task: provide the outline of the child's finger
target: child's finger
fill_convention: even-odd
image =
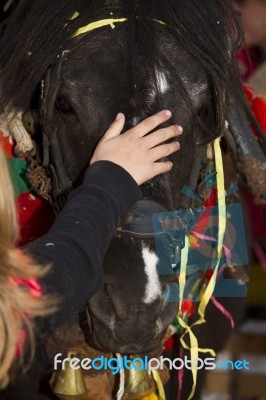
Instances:
[[[164,157],[166,157],[177,151],[180,147],[180,145],[178,142],[174,141],[173,142],[166,144],[161,145],[154,148],[150,150],[151,157],[153,161],[156,161]]]
[[[153,165],[153,170],[152,168],[153,173],[153,176],[148,179],[150,179],[160,174],[162,174],[168,172],[172,169],[173,165],[174,164],[170,161],[165,161],[167,162],[155,162]]]
[[[103,142],[104,140],[108,140],[116,136],[120,135],[124,127],[125,121],[125,117],[123,113],[118,113],[115,120],[112,123],[102,138]]]
[[[160,129],[148,135],[143,139],[141,140],[145,140],[149,148],[155,147],[156,146],[174,137],[178,136],[182,134],[183,130],[180,126],[174,125],[169,127],[161,129]]]
[[[130,132],[135,132],[137,136],[142,137],[154,129],[159,125],[170,119],[172,115],[171,111],[167,110],[164,110],[152,116],[147,118],[143,121],[141,122],[129,131]]]

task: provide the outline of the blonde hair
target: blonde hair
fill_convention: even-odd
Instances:
[[[23,334],[26,334],[31,350],[31,355],[33,355],[34,343],[34,318],[38,316],[45,316],[55,311],[57,302],[56,300],[44,295],[39,296],[33,293],[31,288],[27,282],[40,278],[47,273],[48,268],[39,266],[30,258],[17,249],[15,245],[19,235],[19,229],[13,188],[5,155],[0,147],[0,388],[6,387],[10,379],[10,371],[19,346],[23,346],[21,342]]]

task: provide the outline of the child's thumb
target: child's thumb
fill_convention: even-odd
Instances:
[[[106,132],[103,137],[102,140],[109,139],[116,136],[120,135],[124,127],[125,121],[125,117],[123,113],[118,113],[115,119]]]

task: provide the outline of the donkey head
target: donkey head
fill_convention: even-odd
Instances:
[[[158,211],[175,210],[183,206],[181,189],[186,184],[196,185],[199,166],[205,154],[205,145],[219,135],[224,124],[223,113],[223,93],[218,91],[205,70],[158,21],[149,21],[155,25],[158,39],[156,54],[150,74],[140,70],[139,78],[134,87],[138,93],[134,93],[128,66],[129,60],[134,66],[134,59],[130,60],[126,52],[127,22],[115,23],[115,29],[105,26],[71,39],[62,53],[47,73],[44,83],[44,93],[42,105],[42,120],[46,153],[43,159],[49,159],[53,170],[57,172],[56,197],[79,182],[96,145],[115,116],[120,110],[126,115],[127,129],[146,117],[164,108],[170,108],[174,116],[170,122],[182,125],[184,129],[180,152],[170,158],[175,166],[170,173],[153,179],[142,186],[144,199],[153,200],[147,206],[140,204],[128,212],[132,227],[131,234],[124,234],[118,231],[109,248],[104,261],[104,286],[89,302],[87,307],[88,329],[87,338],[91,344],[100,349],[124,353],[147,353],[160,346],[166,329],[176,315],[178,299],[170,301],[166,293],[177,288],[177,278],[171,267],[172,242],[165,238],[159,243],[163,249],[160,254],[167,266],[163,274],[158,271],[159,261],[152,226],[152,215]]]

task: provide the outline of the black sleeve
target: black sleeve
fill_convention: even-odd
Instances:
[[[58,312],[52,316],[46,318],[46,330],[48,331],[58,324],[68,319],[71,314],[81,309],[89,299],[102,285],[102,262],[118,221],[120,215],[128,210],[142,195],[141,191],[132,177],[121,167],[111,162],[105,161],[100,161],[89,167],[86,173],[82,185],[71,193],[65,206],[48,233],[27,246],[26,250],[38,262],[42,265],[51,264],[51,269],[48,274],[41,282],[44,293],[54,294],[61,299]]]

